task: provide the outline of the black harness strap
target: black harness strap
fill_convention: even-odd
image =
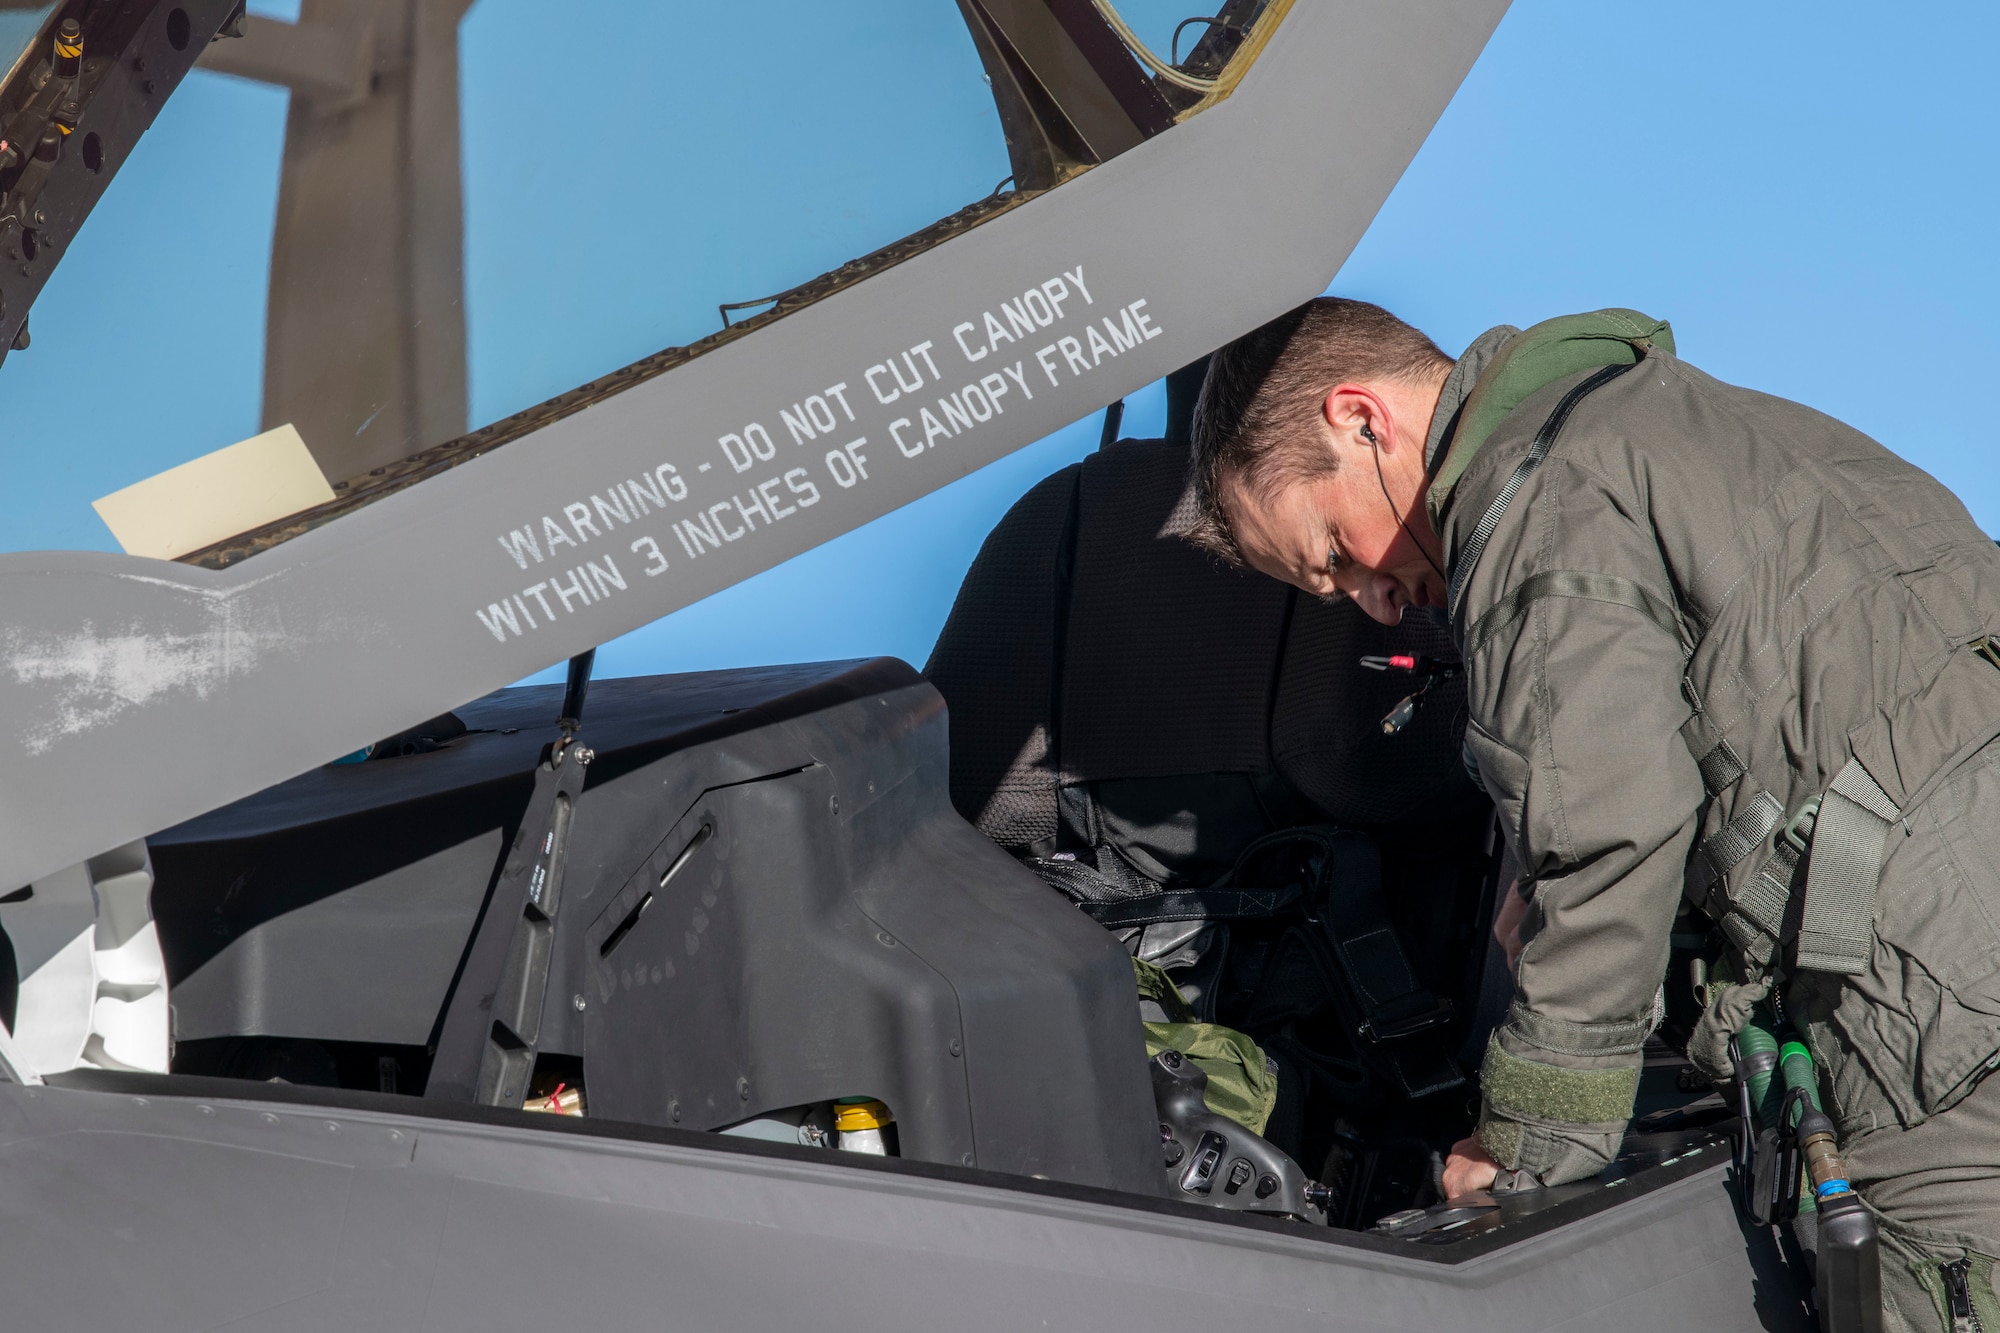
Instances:
[[[1261,840],[1245,853],[1232,877],[1257,878],[1260,865],[1302,860],[1307,924],[1285,934],[1265,972],[1273,983],[1259,997],[1252,1026],[1278,1026],[1292,1013],[1305,1014],[1332,1000],[1352,1037],[1358,1058],[1405,1097],[1414,1098],[1465,1084],[1449,1042],[1452,1005],[1427,990],[1412,968],[1396,934],[1383,896],[1380,851],[1372,837],[1339,828],[1320,827],[1286,831]]]
[[[1382,892],[1380,852],[1372,839],[1349,834],[1328,850],[1331,862],[1319,877],[1317,909],[1325,940],[1337,962],[1330,978],[1354,1033],[1362,1059],[1376,1065],[1411,1099],[1459,1086],[1466,1082],[1447,1041],[1452,1005],[1429,991],[1416,976],[1393,928]]]
[[[1169,890],[1161,893],[1119,900],[1078,902],[1078,906],[1101,925],[1114,930],[1173,921],[1218,921],[1268,918],[1296,905],[1302,897],[1301,887],[1295,884],[1272,889],[1216,888],[1197,890]]]

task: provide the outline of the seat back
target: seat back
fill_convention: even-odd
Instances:
[[[1447,681],[1400,735],[1383,735],[1379,720],[1411,687],[1407,680],[1360,668],[1362,654],[1453,654],[1448,636],[1425,618],[1382,627],[1349,602],[1324,603],[1258,574],[1234,570],[1164,531],[1183,490],[1187,450],[1161,441],[1127,439],[1038,483],[995,527],[970,570],[925,671],[951,707],[951,794],[962,814],[1001,845],[1032,856],[1109,841],[1154,876],[1198,880],[1220,873],[1249,842],[1274,828],[1311,821],[1371,827],[1398,822],[1441,793],[1470,795],[1459,756],[1464,717],[1463,686]]]

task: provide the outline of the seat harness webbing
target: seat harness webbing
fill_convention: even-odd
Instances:
[[[1795,943],[1794,969],[1853,976],[1865,971],[1872,955],[1874,906],[1888,832],[1901,818],[1901,811],[1856,758],[1850,758],[1822,795],[1810,799],[1788,820],[1779,798],[1756,784],[1733,818],[1703,841],[1698,854],[1710,877],[1706,908],[1733,944],[1758,966],[1768,966],[1782,941]],[[1698,762],[1706,790],[1715,799],[1748,776],[1748,769],[1727,739],[1718,741]],[[1729,874],[1759,850],[1768,848],[1764,862],[1732,890]],[[1793,894],[1801,860],[1807,861],[1803,900],[1794,912]]]
[[[1799,969],[1857,976],[1867,969],[1874,943],[1873,912],[1885,845],[1891,827],[1901,818],[1897,807],[1857,760],[1851,758],[1821,798],[1812,821],[1806,891],[1794,962]]]

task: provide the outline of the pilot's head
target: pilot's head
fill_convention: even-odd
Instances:
[[[1212,552],[1323,597],[1349,596],[1376,620],[1395,625],[1407,607],[1442,606],[1445,596],[1441,548],[1426,509],[1426,445],[1439,392],[1453,364],[1426,336],[1376,305],[1324,296],[1291,311],[1215,352],[1195,413],[1191,475],[1192,521],[1181,535]]]

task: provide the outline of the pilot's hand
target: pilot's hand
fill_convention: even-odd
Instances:
[[[1530,905],[1528,898],[1521,891],[1521,882],[1517,880],[1509,885],[1501,900],[1494,919],[1493,935],[1504,951],[1506,963],[1510,973],[1515,970],[1525,942],[1522,937],[1522,928],[1526,921]]]
[[[1445,1197],[1450,1199],[1491,1188],[1501,1167],[1486,1151],[1477,1136],[1469,1136],[1454,1145],[1447,1159],[1442,1181]]]

